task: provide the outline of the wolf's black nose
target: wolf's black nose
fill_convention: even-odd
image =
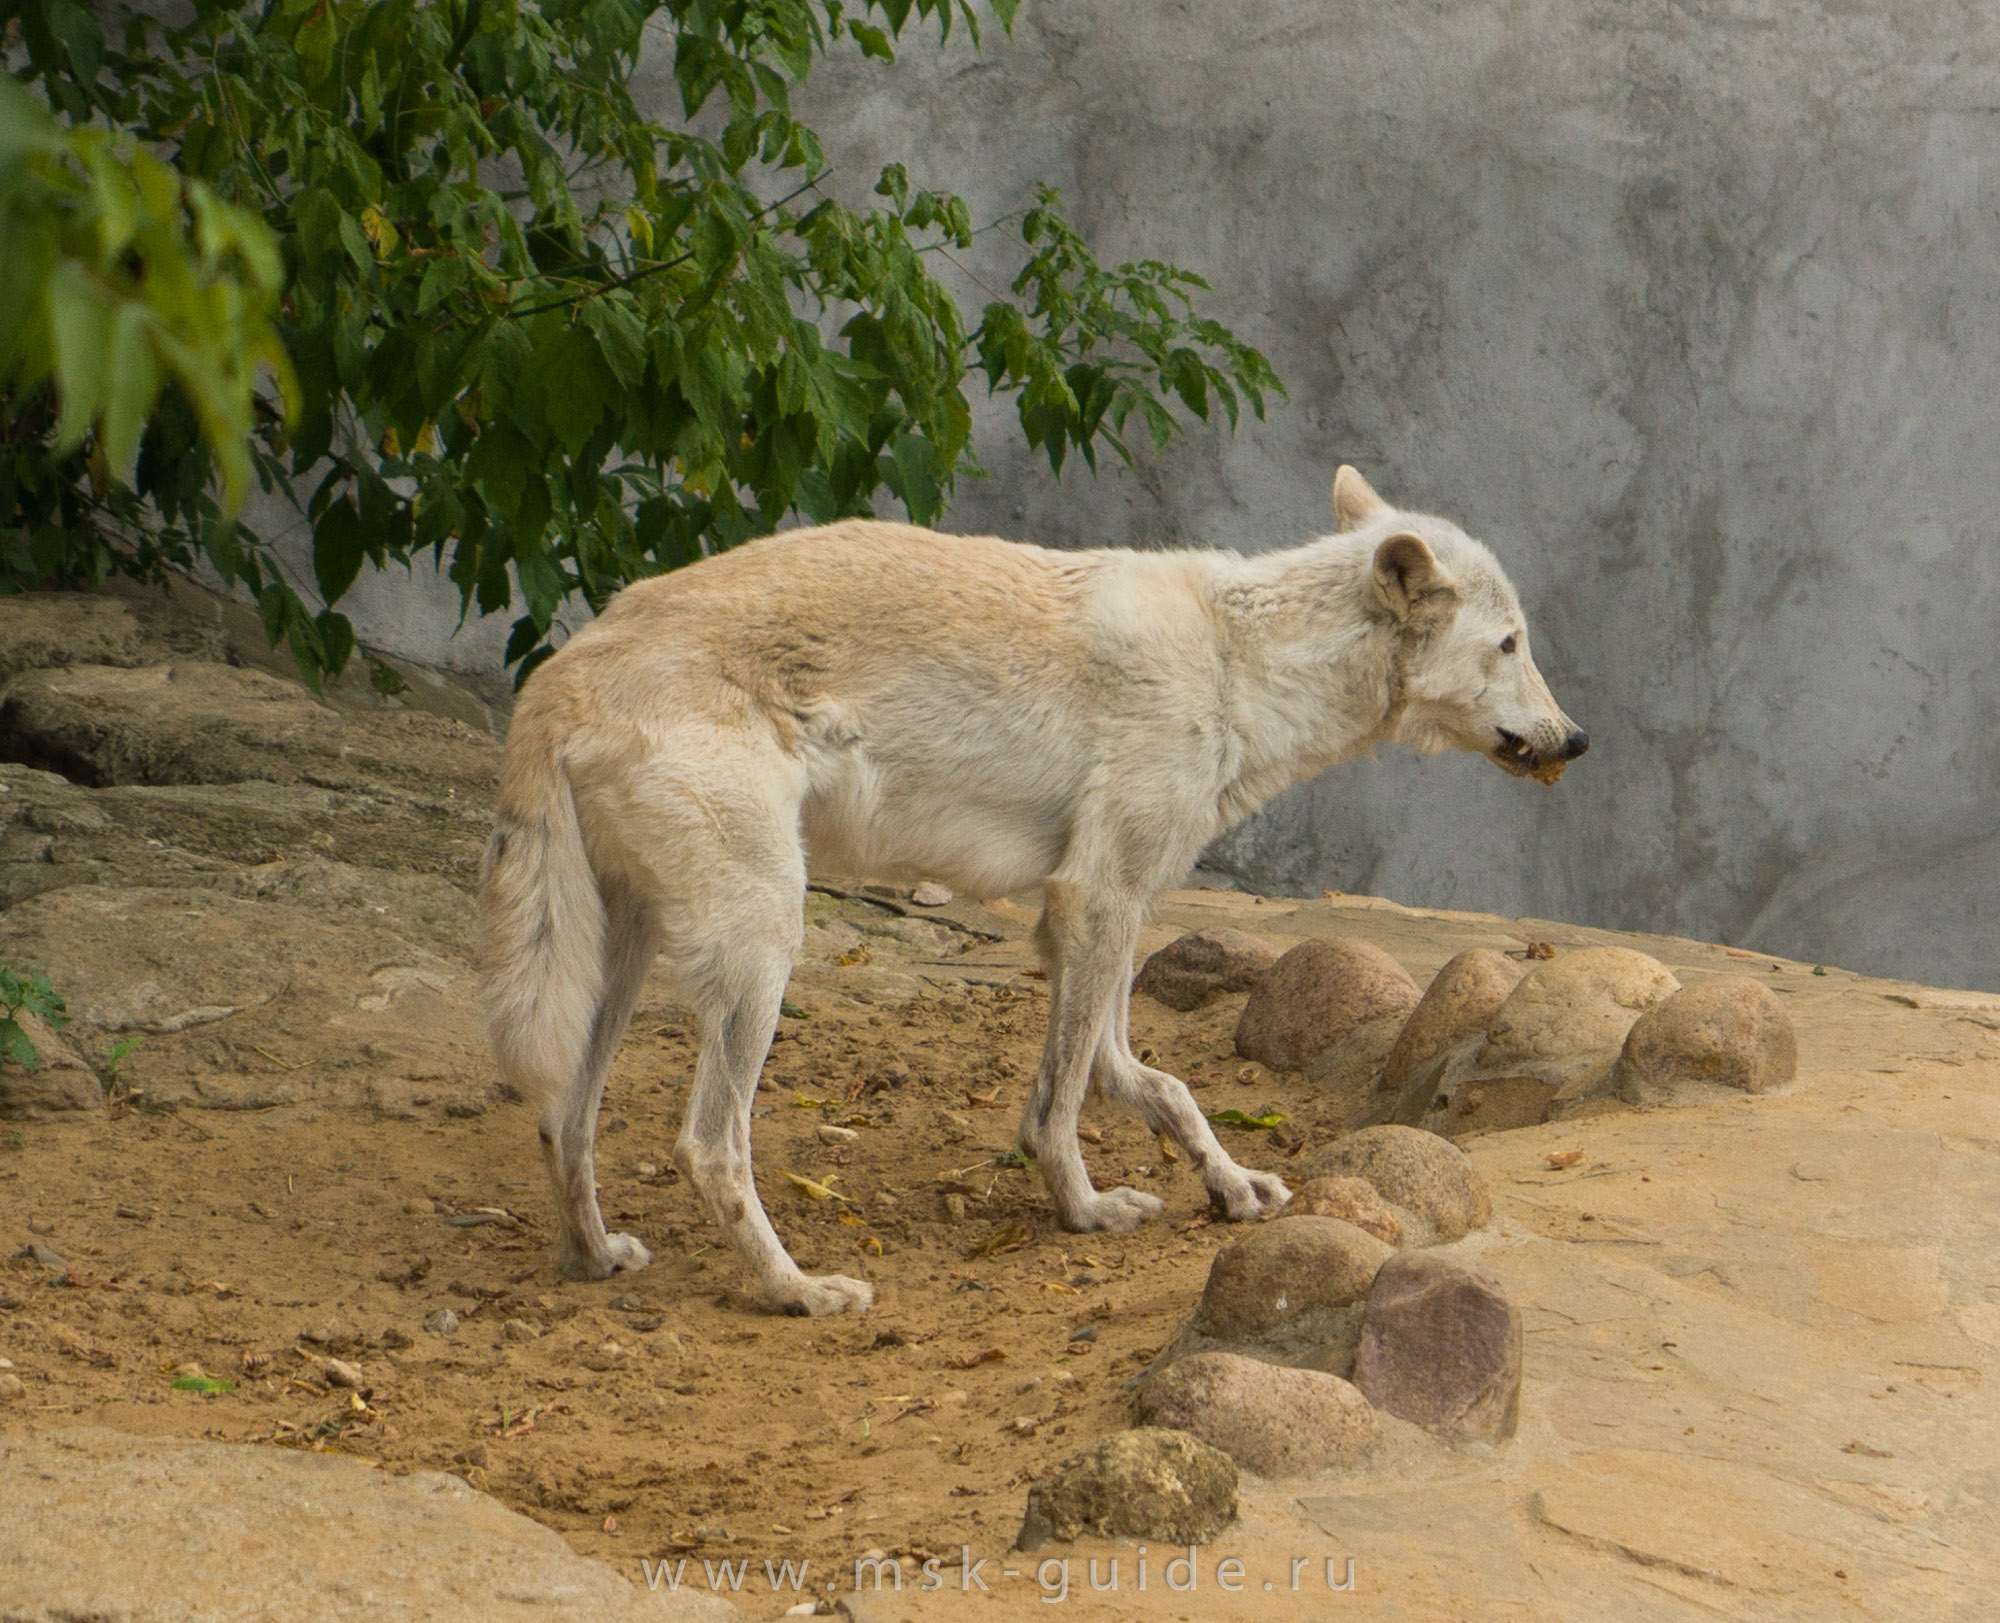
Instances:
[[[1586,753],[1589,747],[1589,737],[1586,731],[1580,728],[1573,728],[1567,736],[1564,747],[1564,759],[1572,760]]]

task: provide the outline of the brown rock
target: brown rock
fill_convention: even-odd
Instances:
[[[1511,1436],[1517,1426],[1523,1345],[1523,1319],[1496,1281],[1480,1271],[1425,1252],[1401,1252],[1382,1268],[1367,1299],[1353,1382],[1374,1406],[1440,1435],[1493,1441]]]
[[[1184,1013],[1224,994],[1250,991],[1279,958],[1276,948],[1247,932],[1226,928],[1208,928],[1183,936],[1151,955],[1134,981],[1133,989]]]
[[[1416,1230],[1407,1237],[1418,1244],[1455,1240],[1491,1220],[1491,1200],[1482,1180],[1461,1151],[1439,1136],[1406,1126],[1384,1124],[1348,1134],[1317,1155],[1307,1168],[1311,1177],[1357,1177],[1372,1185],[1384,1201],[1416,1219]]]
[[[82,593],[30,593],[8,597],[5,614],[0,615],[0,683],[27,669],[84,664],[130,666],[140,662],[142,638],[140,628],[128,605],[106,596]]]
[[[1639,1016],[1680,989],[1679,982],[1661,963],[1645,955],[1625,948],[1599,947],[1566,952],[1528,972],[1506,999],[1488,1027],[1486,1040],[1476,1056],[1476,1070],[1488,1074],[1532,1074],[1561,1083],[1553,1068],[1577,1065],[1607,1051],[1615,1052]]]
[[[318,700],[300,683],[235,666],[190,662],[126,670],[98,664],[28,671],[11,682],[0,699],[0,755],[90,786],[311,782],[324,789],[396,787],[427,796],[490,796],[497,755],[491,740],[457,721],[409,712],[375,714],[338,710]]]
[[[1385,1062],[1395,1048],[1406,1021],[1400,1011],[1369,1020],[1354,1028],[1339,1042],[1313,1059],[1305,1069],[1306,1080],[1333,1098],[1357,1107],[1370,1099],[1379,1084]]]
[[[1277,1215],[1283,1219],[1314,1216],[1334,1217],[1350,1223],[1391,1247],[1402,1245],[1405,1225],[1372,1185],[1357,1177],[1314,1177],[1304,1182]]]
[[[1375,1439],[1377,1427],[1374,1409],[1347,1380],[1315,1370],[1279,1367],[1223,1351],[1188,1355],[1149,1378],[1140,1388],[1136,1408],[1141,1424],[1182,1430],[1225,1452],[1242,1467],[1268,1477],[1304,1476],[1332,1467],[1351,1467],[1364,1461]]]
[[[1688,1082],[1719,1084],[1757,1095],[1791,1082],[1797,1070],[1797,1045],[1793,1028],[1781,1002],[1768,986],[1746,976],[1725,974],[1680,991],[1643,1014],[1628,1032],[1611,1088],[1632,1102],[1648,1102],[1676,1084]]]
[[[1144,1426],[1106,1438],[1063,1463],[1051,1480],[1031,1488],[1016,1548],[1032,1552],[1053,1539],[1068,1542],[1082,1536],[1147,1538],[1182,1546],[1208,1542],[1235,1518],[1238,1474],[1228,1455],[1186,1432]]]
[[[1400,1037],[1385,1062],[1379,1081],[1380,1092],[1401,1094],[1413,1077],[1454,1043],[1486,1030],[1526,973],[1524,966],[1491,949],[1472,949],[1455,955],[1436,975],[1401,1029]]]
[[[1251,994],[1235,1033],[1238,1055],[1278,1070],[1299,1070],[1368,1021],[1408,1012],[1421,998],[1415,982],[1391,956],[1368,940],[1339,937],[1304,941],[1286,952],[1264,975]]]

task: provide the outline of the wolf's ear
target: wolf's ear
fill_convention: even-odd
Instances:
[[[1374,591],[1379,604],[1400,621],[1409,618],[1424,598],[1450,589],[1451,584],[1425,540],[1412,532],[1400,532],[1385,539],[1375,551],[1373,570]]]
[[[1337,472],[1332,485],[1332,506],[1340,532],[1350,531],[1367,522],[1387,505],[1356,469],[1349,465],[1342,465]]]

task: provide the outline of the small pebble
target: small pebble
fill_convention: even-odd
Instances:
[[[25,1385],[19,1376],[10,1372],[0,1373],[0,1401],[12,1401],[22,1399],[25,1395]]]
[[[950,903],[954,898],[954,891],[934,881],[924,881],[916,886],[911,897],[912,903],[918,906],[929,907],[939,907]]]
[[[502,1329],[503,1338],[510,1342],[526,1342],[538,1339],[539,1332],[534,1326],[523,1320],[516,1318],[505,1320]]]
[[[642,1299],[635,1293],[627,1292],[614,1299],[610,1305],[615,1309],[622,1311],[640,1311],[644,1306]]]
[[[831,1124],[822,1124],[817,1129],[817,1136],[822,1142],[832,1145],[839,1145],[855,1142],[860,1136],[856,1130]]]
[[[365,1384],[364,1372],[360,1365],[337,1358],[327,1358],[322,1367],[329,1385],[359,1391]]]
[[[953,1223],[962,1222],[965,1218],[967,1209],[965,1197],[957,1193],[946,1194],[944,1203],[947,1220]]]
[[[458,1317],[450,1308],[441,1308],[430,1315],[423,1321],[424,1329],[429,1332],[440,1336],[449,1337],[457,1331],[460,1322]]]

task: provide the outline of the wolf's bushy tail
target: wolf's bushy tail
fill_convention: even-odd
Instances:
[[[535,717],[517,715],[503,773],[495,826],[485,855],[480,888],[483,917],[483,988],[489,1036],[499,1062],[501,1081],[538,1104],[560,1099],[584,1063],[603,983],[606,911],[587,851],[570,785],[550,730]]]

